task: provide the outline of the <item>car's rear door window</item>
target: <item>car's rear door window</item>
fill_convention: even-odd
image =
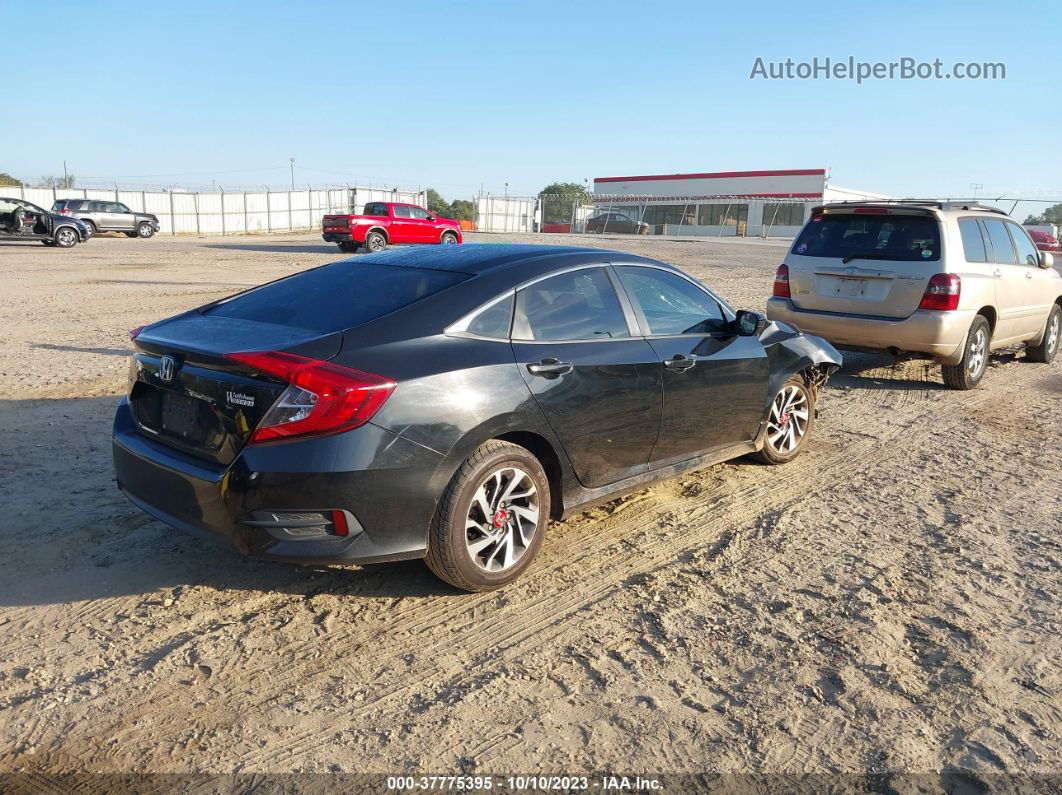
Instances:
[[[1017,264],[1017,258],[1013,243],[1002,219],[986,218],[981,220],[987,232],[993,251],[991,261],[1004,264]]]
[[[794,244],[793,253],[804,256],[838,258],[867,258],[904,261],[926,261],[939,260],[941,251],[939,224],[935,217],[924,215],[880,214],[830,214],[815,215],[801,232]]]
[[[966,262],[988,262],[988,257],[985,242],[982,236],[981,229],[976,218],[961,218],[958,222]]]
[[[630,336],[625,316],[611,281],[603,268],[586,268],[550,277],[528,286],[518,293],[517,314],[513,335],[517,339],[541,341],[595,340]]]
[[[384,203],[367,203],[364,208],[363,215],[374,217],[388,217],[389,215],[387,205]]]
[[[204,314],[255,321],[304,329],[321,333],[338,332],[378,318],[456,285],[470,277],[465,273],[397,266],[374,265],[356,261],[345,261],[306,271],[237,295],[205,310]]]

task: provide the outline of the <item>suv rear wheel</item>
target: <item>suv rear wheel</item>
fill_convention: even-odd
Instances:
[[[437,576],[458,588],[468,591],[483,591],[499,588],[514,580],[530,566],[542,543],[550,515],[550,493],[548,479],[538,459],[528,449],[500,440],[491,440],[480,446],[458,469],[443,495],[430,528],[426,563]]]
[[[1026,349],[1026,359],[1032,362],[1045,363],[1052,363],[1057,353],[1062,332],[1062,308],[1056,303],[1049,314],[1042,341],[1039,345],[1031,346]]]
[[[85,225],[90,235],[94,235],[98,232],[96,225],[92,221],[81,219],[83,224]]]
[[[966,339],[962,360],[957,365],[942,365],[943,382],[951,389],[968,390],[977,386],[984,374],[988,362],[991,331],[985,316],[977,315],[972,323]]]

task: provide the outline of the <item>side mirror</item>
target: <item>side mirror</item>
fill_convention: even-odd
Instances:
[[[1054,264],[1054,260],[1053,256],[1050,252],[1040,251],[1039,254],[1039,267],[1042,269],[1048,269],[1052,268]]]
[[[736,315],[735,324],[738,335],[743,336],[757,336],[763,332],[767,324],[767,318],[763,314],[748,310],[739,310]]]
[[[431,221],[435,221],[436,219],[434,216],[430,216],[430,215],[424,220]]]

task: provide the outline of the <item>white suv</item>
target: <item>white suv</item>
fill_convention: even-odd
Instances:
[[[1051,362],[1057,353],[1062,325],[1062,276],[1054,269],[1052,255],[1038,250],[1024,228],[996,208],[967,203],[903,201],[834,204],[816,207],[776,273],[773,297],[767,301],[768,318],[791,323],[805,332],[824,337],[839,348],[890,352],[895,355],[913,355],[940,360],[945,383],[952,388],[971,389],[982,379],[989,352],[1023,345],[1030,361]]]

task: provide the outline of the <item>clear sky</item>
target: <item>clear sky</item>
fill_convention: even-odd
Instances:
[[[1062,198],[1062,82],[1062,4],[1055,2],[726,2],[389,2],[355,3],[194,2],[121,4],[111,2],[28,4],[0,0],[6,30],[0,106],[0,169],[25,178],[62,172],[62,160],[77,176],[115,179],[124,185],[283,185],[289,181],[288,159],[295,156],[298,185],[352,182],[435,187],[448,198],[470,197],[479,190],[534,193],[550,182],[629,174],[828,167],[838,185],[901,195],[961,195],[980,182],[982,195],[1016,192]],[[873,61],[901,59],[1006,63],[1006,80],[767,81],[749,78],[755,59],[804,61],[814,57]]]

